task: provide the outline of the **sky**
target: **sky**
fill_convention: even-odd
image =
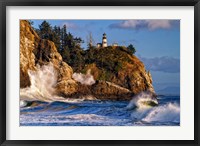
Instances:
[[[88,34],[91,33],[93,37],[95,43],[101,43],[103,33],[106,33],[107,37],[108,45],[112,45],[114,43],[118,43],[118,45],[127,46],[132,43],[136,49],[135,55],[145,63],[146,70],[150,70],[153,79],[153,83],[157,89],[154,90],[159,90],[166,87],[180,87],[180,20],[169,20],[163,19],[147,20],[133,19],[135,20],[128,19],[130,20],[46,20],[53,26],[61,26],[61,27],[65,24],[67,27],[67,31],[72,33],[76,37],[81,37],[85,42],[82,47],[86,48]],[[33,27],[37,28],[45,20],[31,20],[34,22]]]

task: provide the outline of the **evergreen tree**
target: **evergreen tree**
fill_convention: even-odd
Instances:
[[[61,40],[60,42],[61,38],[60,27],[54,26],[53,30],[53,34],[52,41],[54,42],[56,47],[59,52],[61,52]]]
[[[29,23],[32,27],[34,23],[32,20],[28,20]]]
[[[45,20],[44,20],[40,26],[39,24],[39,28],[40,32],[39,34],[42,39],[47,39],[53,41],[53,33],[51,25]]]
[[[63,44],[64,42],[63,46],[67,46],[67,40],[66,42],[67,32],[67,28],[65,24],[63,27]]]
[[[81,43],[85,43],[84,42],[80,37],[76,37],[73,39],[75,46],[75,47],[80,48],[81,48]]]
[[[83,40],[79,37],[74,37],[71,32],[67,32],[67,26],[65,25],[61,26],[63,27],[55,26],[52,28],[50,24],[46,21],[43,21],[39,27],[36,31],[42,39],[47,39],[54,42],[55,45],[58,51],[61,55],[64,61],[70,65],[74,67],[75,70],[81,70],[83,64],[85,63],[84,58],[84,51],[81,47],[81,43],[83,43]]]
[[[66,40],[64,41],[66,46],[70,47],[68,48],[73,48],[75,45],[74,40],[73,42],[74,38],[73,35],[69,32],[65,37],[64,39]]]
[[[131,44],[127,47],[129,51],[133,54],[135,54],[136,50],[134,46]]]

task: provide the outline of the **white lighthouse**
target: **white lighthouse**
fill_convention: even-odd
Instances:
[[[107,40],[105,32],[103,35],[102,42],[102,46],[103,48],[107,47]]]

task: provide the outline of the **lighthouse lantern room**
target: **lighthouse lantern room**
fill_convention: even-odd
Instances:
[[[103,35],[102,42],[102,46],[103,48],[107,47],[107,40],[105,32]]]

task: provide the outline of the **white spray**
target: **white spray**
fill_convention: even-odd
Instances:
[[[49,65],[39,66],[40,65],[37,66],[35,71],[29,70],[28,73],[30,79],[31,85],[31,86],[26,88],[20,89],[20,106],[23,107],[27,105],[27,101],[41,101],[50,102],[57,101],[73,103],[74,102],[81,102],[85,100],[93,100],[94,98],[90,96],[84,96],[83,98],[75,99],[69,98],[65,98],[55,95],[55,91],[56,91],[55,87],[57,83],[57,73],[52,63],[47,64]],[[79,80],[84,84],[90,85],[94,83],[95,83],[93,76],[92,76],[89,71],[86,75],[80,74],[76,74],[76,72],[73,76]]]
[[[179,122],[180,120],[180,108],[178,104],[172,103],[168,103],[168,104],[161,106],[156,107],[151,110],[146,117],[143,118],[142,121],[151,122],[159,121],[160,122]]]
[[[54,98],[58,98],[59,100],[59,97],[54,96],[55,92],[55,86],[57,82],[57,73],[54,69],[53,65],[50,62],[48,65],[40,66],[38,65],[36,71],[28,70],[29,79],[30,77],[31,86],[26,88],[20,89],[20,99],[23,100],[32,101],[36,100],[45,101],[52,101],[56,99]]]
[[[141,92],[141,93],[133,97],[133,98],[129,103],[127,107],[127,109],[134,109],[136,108],[141,109],[146,108],[144,109],[149,108],[153,106],[150,104],[154,103],[152,104],[157,105],[158,103],[157,99],[153,97],[152,96],[152,95],[147,92]]]
[[[79,82],[84,85],[91,85],[95,83],[94,77],[90,74],[90,70],[88,70],[86,75],[81,73],[75,73],[72,75],[73,79]]]
[[[155,105],[159,103],[157,101],[154,97],[153,99],[152,96],[146,92],[141,92],[140,94],[134,97],[133,98],[129,103],[127,107],[128,110],[134,109],[131,115],[131,118],[135,121],[156,122],[154,121],[165,122],[179,122],[180,120],[180,107],[178,104],[172,103],[168,103],[164,105],[153,106],[152,105],[147,103],[154,103]]]

